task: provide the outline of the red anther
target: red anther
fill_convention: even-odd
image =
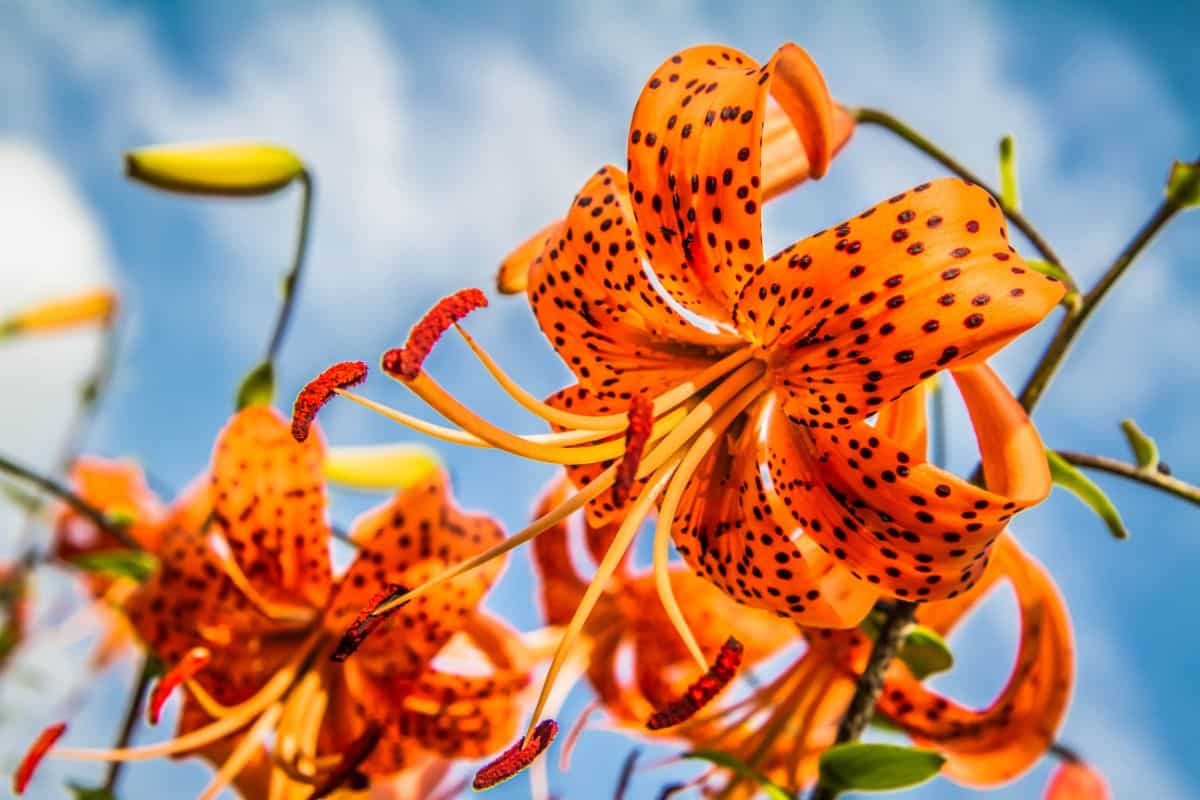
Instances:
[[[627,500],[636,477],[643,453],[653,427],[653,403],[643,395],[635,395],[630,402],[624,454],[619,464],[612,488],[612,498],[617,507],[623,506]]]
[[[179,662],[162,676],[151,693],[147,708],[148,718],[150,725],[156,725],[159,721],[162,709],[174,689],[194,676],[207,665],[211,657],[209,650],[203,647],[195,647],[188,651]]]
[[[673,701],[664,709],[653,714],[647,722],[647,729],[657,730],[674,726],[686,721],[711,700],[733,679],[740,665],[743,653],[743,645],[731,636],[722,647],[713,664],[706,673],[689,686],[683,696]]]
[[[369,757],[381,738],[382,728],[372,725],[345,749],[339,762],[327,776],[315,787],[307,800],[319,800],[328,796],[344,785],[359,789],[365,789],[366,785],[361,785],[363,776],[357,768]]]
[[[413,380],[421,371],[423,362],[445,331],[473,311],[489,304],[483,292],[476,288],[462,290],[439,301],[412,329],[404,347],[392,349],[384,353],[380,363],[384,371],[405,380]]]
[[[389,616],[390,612],[376,615],[375,611],[381,604],[390,599],[407,593],[408,589],[397,584],[389,584],[373,596],[367,605],[362,609],[343,635],[331,656],[332,661],[340,663],[346,661],[358,648],[367,637]]]
[[[62,735],[66,732],[67,726],[64,721],[50,726],[43,730],[27,751],[14,774],[13,781],[13,790],[15,794],[22,795],[40,763],[48,752]]]
[[[554,720],[548,719],[538,723],[527,743],[521,738],[502,754],[479,770],[476,774],[472,784],[476,792],[491,788],[513,777],[529,766],[536,758],[548,748],[555,738],[558,728],[557,724]]]
[[[328,368],[306,385],[298,395],[294,404],[292,418],[292,434],[296,441],[301,442],[306,441],[311,426],[318,412],[334,395],[336,389],[345,389],[361,384],[367,376],[368,368],[366,363],[359,361],[337,363]]]

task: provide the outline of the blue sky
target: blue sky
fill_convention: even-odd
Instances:
[[[86,3],[18,1],[0,7],[0,312],[81,282],[113,282],[126,298],[125,356],[89,446],[96,453],[136,456],[167,484],[179,487],[204,466],[238,379],[263,348],[293,233],[297,199],[291,192],[262,202],[204,203],[152,193],[123,181],[119,153],[142,143],[220,137],[268,137],[292,146],[312,164],[319,183],[310,271],[280,368],[283,399],[331,360],[374,357],[399,341],[429,302],[464,285],[490,286],[493,267],[508,248],[561,212],[580,182],[603,162],[621,163],[628,115],[645,76],[676,49],[701,42],[722,41],[762,58],[791,39],[813,53],[838,99],[893,110],[990,177],[999,136],[1017,136],[1024,207],[1083,282],[1093,281],[1156,204],[1170,161],[1200,152],[1200,52],[1192,44],[1195,3],[1145,7],[1113,3],[846,4],[833,11],[780,2],[734,11],[731,5],[649,2],[480,8],[476,4]],[[1187,588],[1200,561],[1195,510],[1142,489],[1105,480],[1134,534],[1119,544],[1068,496],[1058,495],[1017,522],[1019,538],[1054,571],[1075,617],[1080,677],[1064,736],[1108,772],[1117,796],[1185,797],[1200,780],[1191,734],[1200,699],[1192,687],[1200,650],[1188,632],[1200,602]],[[1131,416],[1156,437],[1178,475],[1200,481],[1199,422],[1189,401],[1200,388],[1193,344],[1200,338],[1195,254],[1200,214],[1170,228],[1097,317],[1036,416],[1048,443],[1123,456],[1118,421]],[[934,165],[877,130],[861,130],[825,180],[794,193],[768,210],[767,247],[786,244],[908,186],[941,174]],[[45,465],[92,341],[74,336],[1,349],[0,449]],[[497,454],[446,450],[464,506],[489,509],[518,528],[550,470]],[[471,319],[471,329],[528,387],[548,393],[567,381],[520,300],[508,300]],[[961,665],[938,684],[983,704],[1004,680],[1015,636],[1011,604],[1001,598],[954,641]],[[18,741],[52,717],[46,693],[70,684],[72,664],[43,656],[24,665],[41,682],[0,693],[4,741]],[[607,733],[588,733],[568,775],[551,774],[551,787],[567,798],[608,798],[626,745]],[[429,361],[434,373],[511,428],[533,425],[494,393],[461,347],[446,346]],[[129,666],[107,676],[70,735],[76,743],[107,741]],[[344,444],[404,439],[406,432],[337,403],[324,418],[329,440]],[[127,796],[199,788],[206,773],[196,765],[168,764],[130,769]],[[518,556],[490,605],[531,628],[527,568]],[[998,368],[1019,383],[1048,331],[1038,329],[1000,357]],[[954,414],[952,465],[966,470],[974,459],[965,420]],[[994,797],[1031,797],[1045,780],[1044,768]],[[374,498],[340,495],[334,518],[346,522]],[[960,797],[968,792],[939,780],[911,796]],[[380,381],[371,392],[412,411],[415,403]],[[665,777],[639,774],[634,797],[647,796]],[[496,796],[524,797],[520,781]]]

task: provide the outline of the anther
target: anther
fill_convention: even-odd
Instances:
[[[50,726],[43,730],[27,751],[14,774],[13,781],[13,790],[15,794],[22,795],[39,765],[47,753],[66,731],[67,727],[65,721]]]
[[[371,754],[381,738],[382,730],[378,725],[372,725],[346,748],[341,759],[329,774],[315,787],[307,800],[320,800],[330,795],[344,785],[359,789],[367,788],[360,785],[363,775],[357,770]]]
[[[361,384],[367,376],[368,368],[363,361],[337,363],[328,368],[306,385],[298,395],[294,404],[292,418],[292,434],[296,441],[302,442],[307,439],[312,424],[318,412],[334,395],[338,389],[345,389]]]
[[[653,427],[653,403],[643,395],[635,395],[630,402],[624,454],[618,467],[612,488],[613,503],[618,507],[623,506],[627,500],[636,477],[643,453]]]
[[[472,785],[476,792],[491,788],[513,777],[529,766],[536,758],[548,748],[553,741],[558,729],[557,722],[548,718],[537,725],[527,741],[520,739],[502,754],[479,770],[476,774]]]
[[[397,584],[389,584],[373,596],[365,608],[361,610],[356,618],[343,635],[331,656],[332,661],[341,663],[353,655],[365,639],[386,619],[390,612],[376,614],[379,606],[387,600],[404,595],[409,590]]]
[[[722,647],[715,661],[706,673],[688,687],[684,695],[673,701],[665,708],[653,714],[647,722],[647,728],[651,730],[659,730],[677,725],[687,720],[709,702],[733,679],[741,662],[744,648],[739,641],[731,636]]]
[[[150,725],[156,725],[159,721],[162,709],[174,689],[194,676],[207,665],[211,657],[210,651],[203,647],[195,647],[188,651],[179,662],[162,676],[151,693],[147,707],[148,718]]]
[[[421,371],[423,362],[445,331],[476,309],[487,306],[488,302],[483,292],[475,288],[462,290],[439,301],[412,329],[404,347],[391,349],[384,354],[381,361],[382,368],[388,373],[405,380],[413,380]]]

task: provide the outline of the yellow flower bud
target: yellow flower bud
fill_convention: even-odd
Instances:
[[[105,324],[111,320],[118,307],[118,299],[115,293],[108,289],[96,289],[77,294],[58,298],[26,308],[0,321],[0,336],[24,333],[56,331],[93,323]]]
[[[407,488],[426,478],[441,468],[442,464],[435,452],[425,446],[412,444],[392,444],[377,446],[339,447],[330,448],[325,459],[324,469],[326,477],[330,482],[354,489],[392,491]]]
[[[279,145],[251,142],[226,142],[220,143],[167,145],[143,148],[127,152],[125,156],[126,175],[159,189],[190,194],[213,196],[252,196],[269,194],[285,186],[304,172],[304,164],[293,152]]]

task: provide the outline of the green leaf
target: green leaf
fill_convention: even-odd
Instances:
[[[946,758],[934,751],[896,745],[854,742],[834,746],[821,755],[820,762],[820,784],[835,792],[852,791],[887,791],[907,788],[925,782],[938,774]]]
[[[931,675],[949,670],[954,664],[953,654],[944,640],[938,633],[924,626],[914,625],[908,632],[897,656],[918,680],[922,680]]]
[[[240,384],[236,398],[236,409],[239,411],[252,406],[265,406],[270,405],[273,399],[275,381],[273,363],[269,360],[261,362],[249,371]]]
[[[1128,538],[1128,531],[1115,506],[1103,491],[1082,472],[1053,451],[1047,450],[1047,457],[1053,482],[1068,490],[1094,511],[1105,523],[1115,538],[1122,539]]]
[[[1048,276],[1053,277],[1069,286],[1070,285],[1067,274],[1058,266],[1048,261],[1036,259],[1026,259],[1027,265],[1036,271]]]
[[[1156,470],[1160,460],[1158,448],[1155,440],[1144,433],[1131,418],[1122,421],[1121,426],[1139,468],[1150,470]]]
[[[754,782],[762,791],[769,800],[794,800],[793,796],[784,789],[744,763],[736,757],[721,751],[704,749],[683,753],[682,758],[703,760],[729,770],[742,779]]]
[[[1015,139],[1010,133],[1001,139],[999,149],[999,168],[1001,183],[1001,201],[1004,209],[1014,211],[1019,210],[1019,198],[1015,159]]]
[[[158,570],[158,561],[155,556],[145,551],[125,550],[107,550],[102,552],[80,554],[70,558],[71,563],[84,571],[101,573],[118,577],[125,577],[142,583]]]
[[[73,800],[115,800],[115,796],[112,790],[102,787],[87,787],[73,783],[69,783],[67,787]]]
[[[1186,162],[1176,161],[1172,166],[1166,189],[1167,200],[1178,207],[1185,208],[1200,206],[1200,161],[1190,163]]]

